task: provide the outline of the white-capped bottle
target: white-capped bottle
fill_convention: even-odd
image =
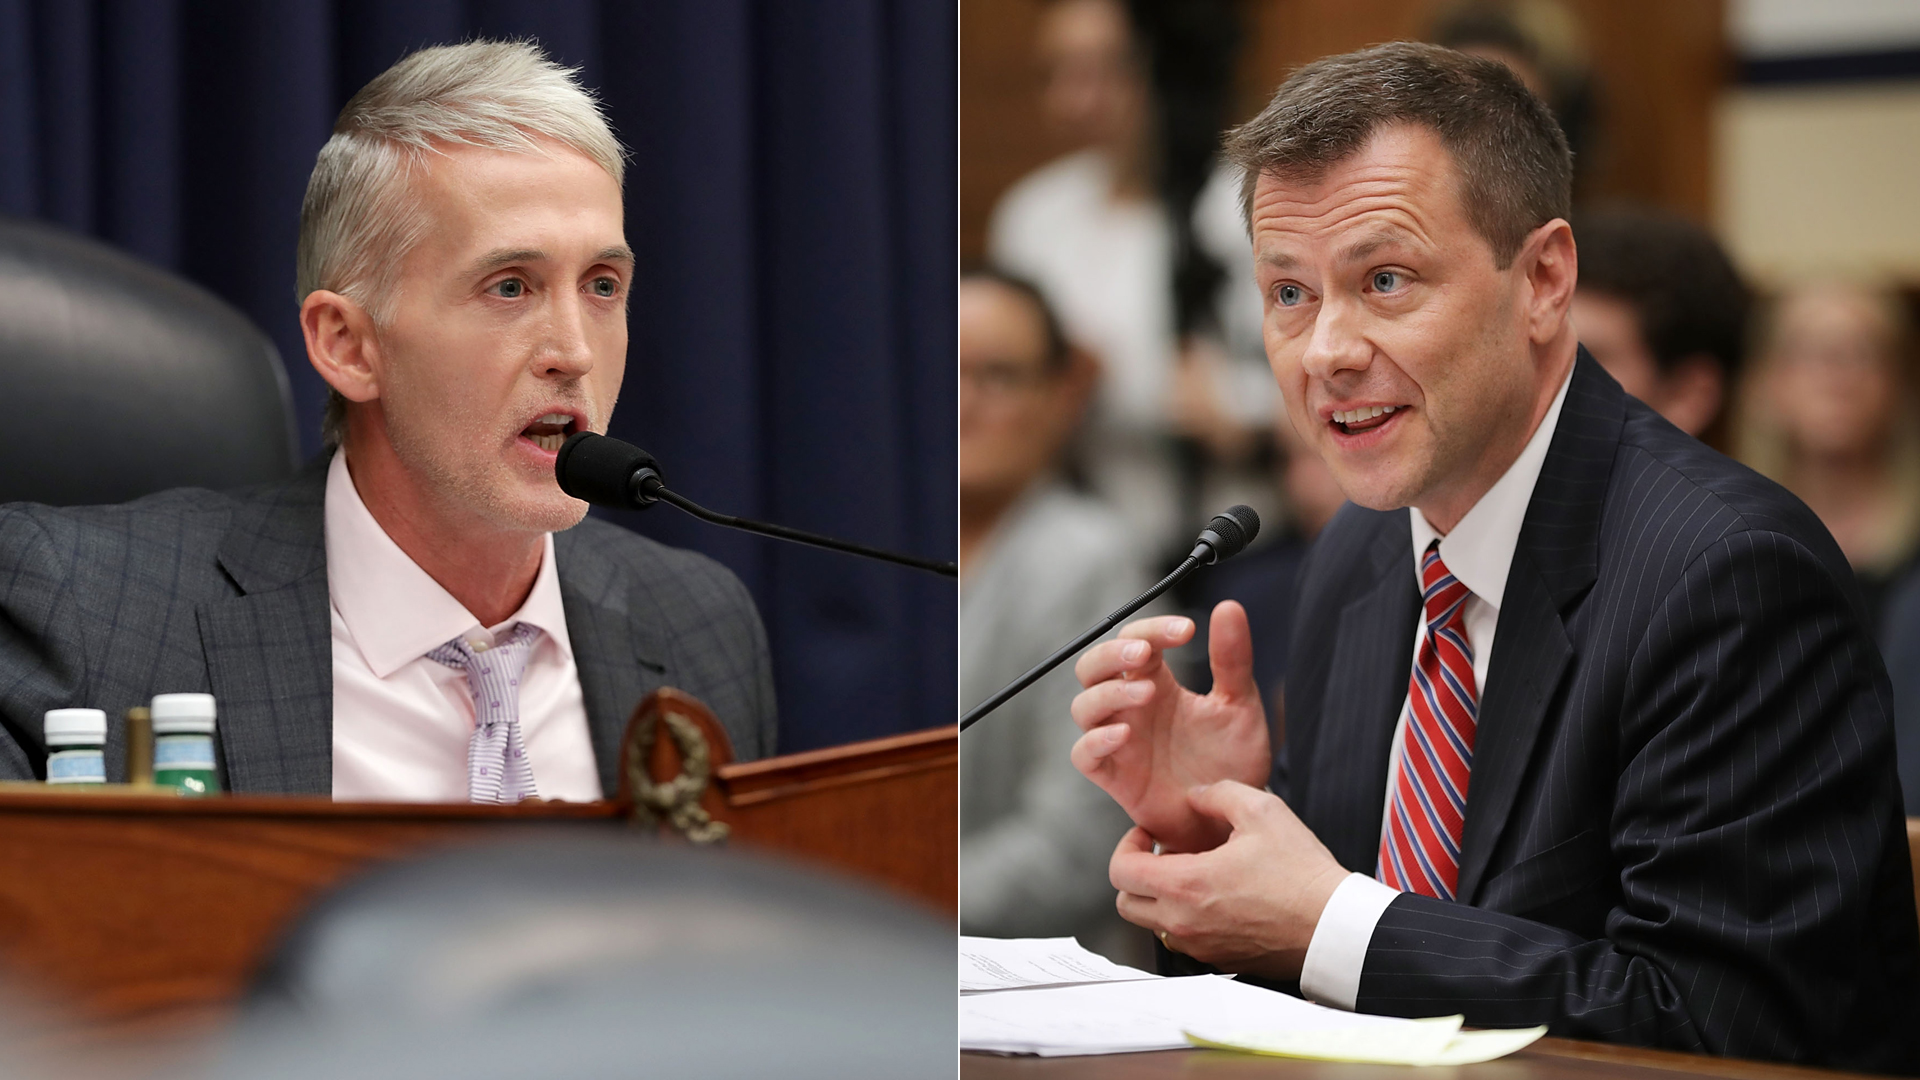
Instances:
[[[176,786],[189,795],[217,794],[221,789],[216,774],[214,741],[215,723],[215,698],[207,693],[173,693],[153,696],[150,707],[154,746],[154,784]]]
[[[44,715],[44,739],[48,749],[47,783],[54,784],[105,783],[104,746],[106,739],[106,716],[103,710],[86,708],[67,708],[47,711]]]

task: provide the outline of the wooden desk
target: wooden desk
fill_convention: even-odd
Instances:
[[[71,1012],[98,1031],[113,1026],[159,1029],[205,1025],[227,1015],[267,950],[313,897],[380,860],[503,835],[501,830],[628,829],[626,798],[583,804],[526,802],[518,806],[335,803],[319,798],[240,796],[195,799],[133,794],[70,794],[24,784],[0,791],[0,989],[11,985]],[[822,750],[735,764],[719,744],[700,805],[731,829],[729,842],[738,848],[779,854],[850,874],[948,915],[956,908],[956,729],[950,726]]]
[[[1101,1080],[1165,1080],[1178,1077],[1211,1080],[1539,1080],[1677,1080],[1681,1077],[1717,1077],[1729,1080],[1833,1080],[1857,1074],[1544,1037],[1526,1049],[1502,1059],[1477,1065],[1427,1068],[1318,1062],[1196,1050],[1043,1059],[962,1053],[960,1073],[964,1080],[1071,1080],[1097,1077]]]

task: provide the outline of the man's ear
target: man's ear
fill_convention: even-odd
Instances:
[[[384,369],[373,321],[365,309],[349,297],[327,290],[315,290],[303,301],[300,312],[300,322],[310,363],[325,381],[348,401],[362,403],[378,398],[381,393],[381,379]]]
[[[1530,340],[1537,345],[1543,345],[1557,337],[1566,326],[1577,279],[1577,260],[1575,243],[1570,224],[1566,220],[1557,218],[1534,230],[1523,243],[1516,258],[1521,263],[1529,287],[1526,296],[1528,331]]]

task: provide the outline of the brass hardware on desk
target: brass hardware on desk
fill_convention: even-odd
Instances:
[[[657,712],[644,711],[629,725],[623,754],[628,790],[632,797],[632,823],[643,828],[657,827],[663,817],[670,827],[695,844],[710,844],[724,841],[730,831],[727,823],[713,820],[700,803],[712,773],[712,755],[704,734],[695,720],[665,707]],[[650,768],[657,732],[656,716],[663,722],[682,759],[680,772],[669,781],[654,782]]]

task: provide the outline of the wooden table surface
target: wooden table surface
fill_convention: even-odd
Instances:
[[[1097,1077],[1101,1080],[1164,1080],[1175,1077],[1228,1080],[1284,1078],[1288,1080],[1671,1080],[1683,1076],[1706,1076],[1740,1080],[1834,1080],[1859,1074],[1544,1037],[1528,1048],[1508,1057],[1477,1065],[1423,1068],[1305,1061],[1216,1051],[1190,1050],[1057,1058],[1013,1057],[969,1052],[960,1055],[963,1080],[1068,1080]]]

